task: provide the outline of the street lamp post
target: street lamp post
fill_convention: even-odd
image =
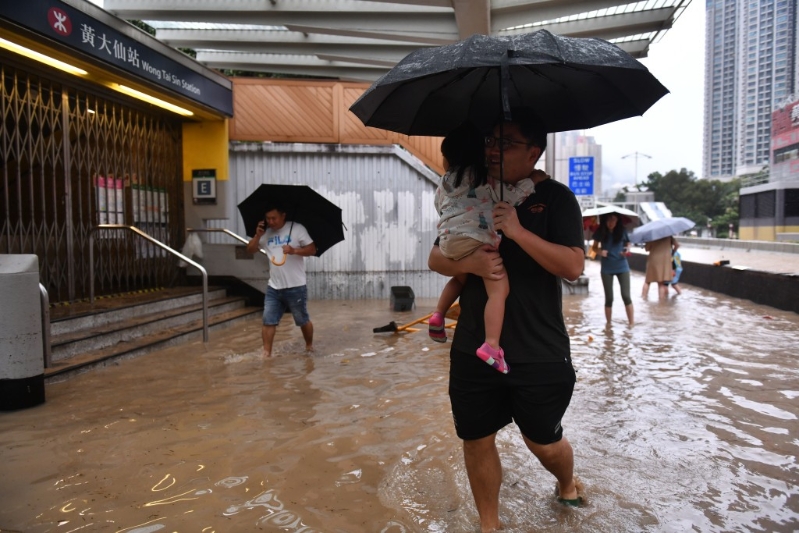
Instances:
[[[635,159],[634,183],[635,187],[638,184],[637,179],[637,175],[638,161],[639,157],[644,157],[652,159],[652,156],[635,151],[636,152],[622,156],[622,160],[630,157],[634,157]]]

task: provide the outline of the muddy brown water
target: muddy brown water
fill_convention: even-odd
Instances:
[[[278,330],[275,358],[260,359],[260,322],[211,334],[211,342],[178,346],[47,385],[47,402],[40,407],[0,414],[0,531],[38,532],[350,532],[354,533],[475,532],[478,524],[450,414],[447,392],[448,347],[431,342],[424,333],[372,334],[372,329],[394,320],[402,324],[429,312],[434,301],[417,299],[414,312],[393,313],[387,301],[311,301],[310,310],[316,329],[316,355],[304,356],[302,337],[288,315]],[[618,296],[612,326],[605,328],[597,263],[588,264],[589,295],[564,295],[564,309],[579,381],[563,426],[575,449],[576,471],[586,485],[588,505],[574,510],[553,502],[554,481],[525,450],[513,425],[500,432],[499,444],[504,473],[500,513],[510,532],[718,532],[741,531],[793,532],[799,530],[799,316],[686,286],[681,297],[640,299],[642,275],[633,273],[633,293],[638,325],[627,328]]]

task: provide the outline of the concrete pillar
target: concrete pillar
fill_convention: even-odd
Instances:
[[[36,255],[0,255],[0,410],[12,410],[34,406],[44,402],[44,369],[38,258]]]

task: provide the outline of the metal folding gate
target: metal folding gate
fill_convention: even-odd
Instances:
[[[173,248],[183,243],[183,221],[181,162],[181,126],[179,122],[154,112],[140,110],[19,68],[0,63],[2,81],[0,151],[0,254],[35,254],[39,257],[41,282],[48,290],[51,302],[66,302],[84,299],[89,295],[89,234],[95,225],[105,223],[133,225]],[[175,259],[127,231],[99,232],[95,247],[95,294],[109,294],[173,285],[178,273]]]

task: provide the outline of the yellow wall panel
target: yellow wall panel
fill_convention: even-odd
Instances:
[[[229,180],[229,154],[228,143],[229,133],[227,120],[220,120],[195,123],[184,123],[182,132],[183,138],[183,181],[191,181],[191,169],[216,169],[217,180]]]

